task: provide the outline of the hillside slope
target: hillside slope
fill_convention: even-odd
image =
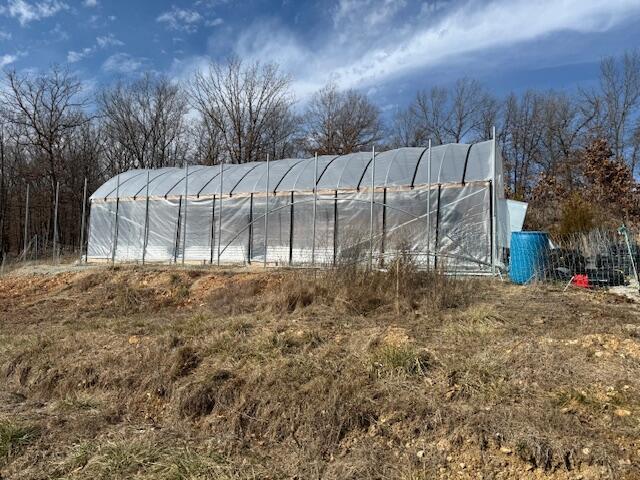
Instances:
[[[583,479],[640,477],[640,319],[638,304],[611,294],[545,287],[522,288],[488,280],[454,280],[398,268],[370,275],[346,269],[327,273],[115,268],[33,275],[14,274],[0,279],[0,473],[8,479],[248,478],[444,478]]]

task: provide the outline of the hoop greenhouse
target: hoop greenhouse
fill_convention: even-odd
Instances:
[[[502,178],[502,160],[493,140],[470,145],[452,144],[423,148],[404,148],[378,153],[371,152],[240,164],[128,171],[109,180],[91,196],[90,223],[87,253],[87,261],[229,264],[260,262],[272,265],[331,265],[348,258],[361,257],[377,265],[401,251],[412,256],[417,264],[470,273],[490,273],[501,265],[503,248],[507,247],[509,224]]]

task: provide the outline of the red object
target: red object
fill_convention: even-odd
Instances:
[[[589,288],[589,279],[587,275],[575,275],[572,282],[575,286],[583,288]]]

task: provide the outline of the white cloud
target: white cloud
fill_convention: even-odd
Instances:
[[[4,41],[7,40],[11,40],[12,38],[12,34],[9,32],[0,31],[0,40]]]
[[[602,32],[640,15],[640,2],[635,0],[496,0],[483,4],[475,0],[464,0],[446,8],[438,1],[432,8],[412,9],[415,5],[387,0],[340,0],[333,17],[335,29],[328,32],[321,47],[309,47],[285,26],[260,24],[249,25],[235,43],[235,53],[250,60],[276,61],[287,71],[294,74],[294,88],[299,98],[305,98],[330,80],[345,88],[369,87],[413,72],[456,62],[469,55],[479,57],[490,50],[507,49],[521,43],[541,39],[555,33],[568,31],[582,33]],[[359,17],[364,21],[353,21]]]
[[[67,55],[67,63],[75,63],[80,61],[89,56],[94,52],[94,48],[87,47],[80,51],[69,51]]]
[[[104,36],[98,36],[96,39],[97,45],[101,48],[106,48],[110,46],[123,46],[125,42],[123,42],[118,39],[111,33]]]
[[[100,49],[105,49],[112,46],[123,46],[125,43],[116,38],[113,34],[110,33],[104,36],[98,36],[96,39],[96,44],[90,47],[85,48],[80,51],[69,51],[67,55],[67,63],[76,63],[94,54]]]
[[[134,57],[126,53],[118,53],[111,56],[103,63],[102,68],[105,72],[111,73],[130,74],[134,73],[142,68],[146,64],[147,59]]]
[[[99,3],[98,0],[84,0],[83,3],[84,6],[90,8],[92,8],[97,7]]]
[[[370,28],[390,20],[407,5],[406,0],[339,0],[335,9],[333,16],[334,25],[338,28],[342,26],[347,27],[351,26],[355,22],[363,23]]]
[[[1,56],[0,57],[0,68],[4,68],[4,67],[13,63],[18,59],[17,55],[6,54]]]
[[[167,25],[167,27],[173,30],[184,31],[190,33],[195,32],[203,19],[202,15],[198,12],[194,10],[184,9],[173,6],[172,9],[163,13],[157,17],[156,21]]]
[[[221,25],[225,22],[224,21],[223,19],[218,17],[218,18],[213,19],[211,20],[207,20],[205,24],[206,26],[213,27]]]
[[[58,0],[44,0],[37,2],[31,3],[25,0],[9,0],[6,7],[1,7],[0,13],[4,14],[12,18],[16,18],[23,27],[30,22],[39,20],[53,16],[62,11],[69,9],[68,3]]]

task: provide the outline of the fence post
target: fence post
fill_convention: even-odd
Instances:
[[[248,263],[251,264],[253,253],[253,213],[254,197],[254,193],[250,193],[250,198],[248,226],[248,253],[247,257],[248,259]]]
[[[440,217],[441,197],[442,185],[439,183],[438,185],[437,198],[436,224],[435,234],[434,253],[434,269],[437,270],[438,266],[438,253],[440,230]]]
[[[116,251],[117,247],[118,225],[119,196],[120,182],[120,174],[118,174],[117,177],[116,200],[116,209],[115,214],[114,229],[112,245],[112,264],[115,264]]]
[[[318,155],[316,151],[314,158],[314,185],[313,189],[314,197],[313,209],[312,242],[312,254],[311,263],[315,268],[315,256],[316,234],[316,229],[317,207],[317,185]]]
[[[430,258],[431,224],[431,186],[432,181],[431,177],[432,161],[432,157],[431,152],[432,142],[429,138],[428,147],[428,161],[427,166],[428,170],[427,175],[428,188],[427,203],[427,267],[429,270],[431,263]]]
[[[27,258],[28,240],[28,233],[29,211],[29,203],[30,185],[27,185],[26,196],[25,214],[24,237],[23,257],[23,261],[26,262]]]
[[[222,217],[223,209],[223,175],[224,171],[223,167],[223,163],[221,161],[220,166],[220,186],[219,190],[220,196],[219,208],[218,231],[217,259],[217,265],[220,266],[221,247],[222,235],[222,225],[223,215]]]
[[[338,244],[338,190],[334,190],[334,217],[333,222],[334,220],[333,231],[333,266],[335,266],[337,262]]]
[[[382,219],[382,226],[381,245],[380,250],[381,252],[382,264],[384,267],[385,259],[386,240],[387,220],[387,188],[385,187],[383,188]]]
[[[184,203],[184,215],[183,236],[182,243],[183,247],[182,250],[182,265],[186,264],[185,263],[186,251],[187,227],[187,222],[188,200],[188,164],[185,159],[185,165],[184,170],[185,174],[184,180],[185,184],[184,195],[185,202]]]
[[[147,169],[147,177],[145,193],[146,198],[145,213],[145,224],[143,234],[144,238],[143,239],[142,264],[143,265],[145,264],[146,256],[146,252],[148,243],[149,223],[149,205],[150,207],[149,198],[150,169]]]
[[[214,264],[213,263],[214,253],[215,231],[215,214],[216,198],[213,194],[212,203],[212,219],[210,237],[210,265]]]
[[[266,163],[266,176],[265,207],[264,238],[264,268],[268,267],[267,266],[267,259],[268,237],[268,224],[269,202],[269,185],[270,169],[269,154],[267,154]]]
[[[497,171],[496,133],[496,127],[492,126],[492,133],[492,192],[490,200],[492,206],[491,211],[492,209],[492,239],[491,266],[492,274],[496,275],[498,250],[497,246],[498,242],[497,233],[497,177],[496,179]]]
[[[53,258],[54,264],[57,264],[58,257],[57,252],[58,228],[58,214],[59,192],[59,182],[57,182],[56,185],[55,201],[54,214],[54,225],[53,248]]]
[[[182,218],[182,213],[183,197],[184,196],[180,195],[179,200],[179,204],[177,221],[175,235],[174,243],[173,262],[175,264],[177,264],[177,261],[179,250],[181,233],[182,223],[181,224]]]
[[[370,212],[370,222],[369,241],[370,245],[369,258],[369,269],[371,270],[373,266],[374,234],[373,236],[374,226],[374,213],[375,191],[375,147],[374,145],[372,149],[371,174],[371,189]]]
[[[291,191],[290,208],[290,220],[289,243],[289,265],[291,266],[293,262],[293,250],[294,228],[294,193],[295,192]]]
[[[81,221],[80,244],[80,263],[82,263],[83,254],[84,248],[85,226],[86,207],[87,199],[86,201],[87,193],[87,179],[85,176],[84,183],[83,195],[82,214]]]

